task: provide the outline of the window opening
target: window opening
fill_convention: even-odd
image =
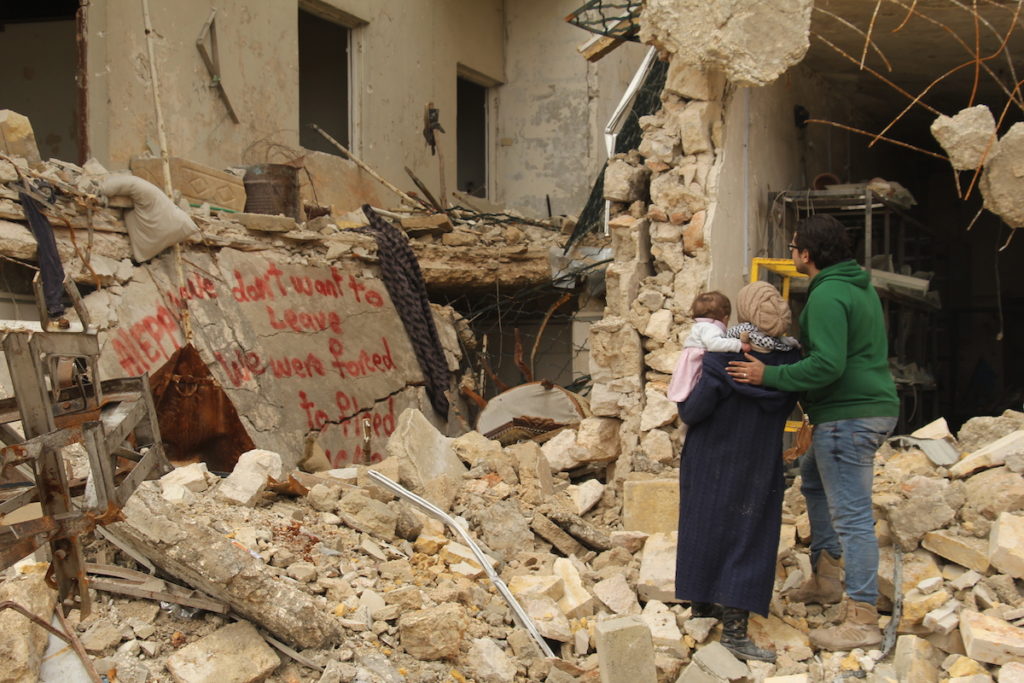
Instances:
[[[339,150],[308,125],[315,122],[345,147],[350,147],[350,105],[349,62],[351,30],[300,8],[298,29],[299,45],[299,98],[300,144],[307,149],[337,154]]]
[[[460,76],[457,80],[457,185],[459,190],[473,196],[486,197],[487,191],[487,101],[488,89]]]

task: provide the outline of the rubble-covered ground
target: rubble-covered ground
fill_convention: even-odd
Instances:
[[[903,606],[892,651],[814,652],[807,630],[838,619],[839,607],[789,603],[781,593],[802,581],[810,570],[807,520],[797,479],[786,495],[775,595],[768,618],[752,618],[753,639],[778,651],[778,662],[741,664],[717,644],[721,626],[713,619],[691,619],[688,606],[672,603],[677,468],[628,475],[619,483],[605,481],[606,468],[593,461],[579,464],[588,449],[585,437],[569,429],[542,446],[529,441],[504,448],[474,432],[446,440],[413,411],[406,412],[388,446],[390,457],[372,468],[406,486],[452,515],[486,551],[496,569],[556,656],[546,658],[468,548],[444,524],[370,480],[364,467],[292,475],[309,492],[296,498],[267,492],[267,475],[287,479],[273,453],[257,451],[223,481],[195,463],[140,488],[125,509],[126,521],[109,527],[157,564],[163,578],[182,584],[181,576],[192,576],[212,597],[232,604],[228,616],[95,591],[95,611],[83,619],[73,612],[70,620],[98,669],[117,681],[552,681],[627,681],[624,671],[656,670],[658,681],[735,680],[820,681],[854,677],[878,681],[1024,681],[1024,413],[1009,411],[999,418],[976,418],[947,440],[962,452],[958,463],[940,468],[921,449],[884,447],[877,455],[875,498],[882,558],[879,569],[884,629],[895,599]],[[49,593],[30,563],[8,571],[0,597]],[[89,561],[143,569],[119,549],[98,538],[88,548]],[[267,646],[257,628],[296,648],[313,669]],[[25,628],[0,630],[0,652],[16,653]],[[902,585],[893,586],[895,562],[901,563]],[[635,645],[635,622],[644,624],[641,646]],[[304,617],[288,623],[288,611]]]

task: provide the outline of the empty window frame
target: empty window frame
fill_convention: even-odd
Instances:
[[[321,17],[309,11],[298,9],[299,72],[299,143],[307,149],[337,154],[339,150],[308,124],[317,124],[344,146],[351,147],[350,55],[351,31],[348,27]]]
[[[487,193],[488,92],[488,88],[462,77],[457,78],[457,185],[459,190],[473,196],[485,197]]]

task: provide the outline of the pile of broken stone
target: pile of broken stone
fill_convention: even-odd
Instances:
[[[196,613],[166,604],[97,592],[96,610],[86,618],[70,617],[101,671],[116,670],[118,681],[227,679],[241,681],[595,681],[817,681],[852,676],[878,681],[1019,681],[1024,674],[1024,542],[1024,412],[971,420],[953,437],[937,435],[960,452],[955,465],[935,465],[924,449],[883,447],[877,455],[875,498],[882,555],[879,571],[885,613],[901,602],[902,615],[892,651],[813,652],[807,630],[839,618],[838,607],[788,603],[784,592],[808,575],[807,521],[797,479],[787,493],[775,595],[768,618],[754,617],[750,629],[755,642],[778,650],[777,663],[741,663],[719,645],[720,624],[714,619],[691,618],[688,606],[673,602],[677,470],[609,476],[608,461],[588,460],[596,449],[585,432],[568,429],[542,445],[528,441],[505,447],[472,431],[454,439],[443,436],[415,409],[402,414],[384,460],[374,465],[314,472],[283,472],[278,454],[256,450],[243,455],[233,473],[221,480],[196,462],[140,487],[124,509],[125,520],[107,528],[158,568],[162,576],[228,604],[230,614]],[[0,597],[38,606],[50,592],[31,564],[12,570],[0,589]],[[448,514],[485,553],[489,569],[442,520],[370,476],[372,469]],[[12,642],[28,634],[7,621],[21,616],[0,613],[0,652],[32,651]],[[531,636],[487,572],[498,574],[541,637]],[[99,538],[87,553],[133,567],[133,559]],[[298,484],[290,497],[270,492],[267,484],[292,479]],[[282,641],[295,659],[267,645]],[[903,580],[894,585],[896,562]]]

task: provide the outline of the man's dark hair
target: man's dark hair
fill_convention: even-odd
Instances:
[[[798,249],[809,251],[810,259],[819,270],[853,258],[853,250],[846,228],[833,216],[825,214],[816,214],[797,222],[793,242]]]

